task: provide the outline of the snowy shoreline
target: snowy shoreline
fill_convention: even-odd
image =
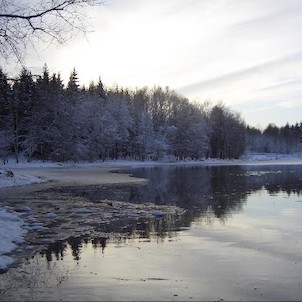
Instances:
[[[210,159],[198,161],[161,162],[147,161],[143,162],[132,160],[119,160],[113,161],[86,163],[66,163],[40,162],[41,161],[14,163],[12,159],[8,163],[0,165],[0,189],[46,182],[52,178],[46,174],[43,178],[31,175],[43,168],[50,171],[54,169],[58,170],[61,168],[69,169],[94,168],[102,168],[103,176],[106,180],[105,183],[121,183],[129,181],[126,177],[116,178],[119,175],[111,173],[111,168],[116,169],[126,167],[134,168],[137,167],[153,167],[157,166],[190,165],[273,165],[296,164],[302,165],[302,160],[300,156],[286,156],[278,154],[271,155],[263,154],[259,154],[239,160],[222,160]],[[27,232],[28,227],[18,212],[16,212],[7,207],[0,207],[0,271],[5,272],[8,268],[15,260],[9,256],[17,247],[18,244],[22,243]]]
[[[16,260],[7,255],[16,249],[18,244],[22,243],[24,240],[24,236],[26,232],[25,225],[23,220],[17,213],[12,211],[10,212],[4,208],[0,208],[0,273],[6,271],[9,265],[13,264]]]
[[[81,162],[77,163],[71,162],[60,163],[48,161],[48,162],[37,161],[27,162],[26,161],[17,163],[11,158],[6,164],[0,164],[0,188],[6,188],[47,182],[49,180],[31,175],[24,175],[20,171],[19,175],[7,176],[7,171],[11,171],[14,173],[15,168],[19,171],[29,169],[50,168],[48,169],[57,168],[62,168],[83,167],[87,168],[91,167],[108,168],[119,168],[128,167],[132,168],[139,167],[147,167],[181,165],[245,165],[258,164],[262,165],[285,164],[302,164],[302,153],[294,154],[268,154],[265,153],[261,154],[250,154],[240,159],[233,160],[225,159],[217,159],[193,160],[171,161],[148,161],[126,160],[114,160],[90,162]]]

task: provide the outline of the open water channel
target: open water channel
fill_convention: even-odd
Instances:
[[[123,170],[117,173],[130,173],[137,178],[146,178],[148,182],[109,185],[85,184],[59,186],[53,185],[40,185],[3,191],[1,203],[8,203],[16,210],[25,204],[31,207],[31,213],[22,213],[25,219],[37,218],[45,229],[29,232],[23,250],[38,249],[36,253],[28,253],[28,258],[24,261],[24,251],[19,264],[0,276],[0,300],[71,300],[75,301],[106,300],[179,300],[183,301],[204,300],[209,301],[238,300],[302,300],[302,165],[285,165],[169,166]],[[45,212],[61,214],[51,219],[42,219]]]

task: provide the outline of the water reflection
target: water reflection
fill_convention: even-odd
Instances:
[[[104,253],[108,238],[104,237],[97,237],[92,239],[86,236],[82,236],[76,237],[72,236],[66,240],[58,241],[48,244],[47,247],[40,252],[41,257],[46,259],[47,263],[53,261],[54,259],[58,261],[63,259],[66,254],[67,250],[71,250],[71,253],[73,260],[77,261],[81,260],[80,259],[81,252],[84,246],[91,244],[94,249],[97,250],[101,249],[102,253]]]
[[[253,260],[246,262],[247,257],[257,257],[262,249],[265,255],[273,255],[275,260],[283,257],[288,263],[301,262],[300,249],[301,227],[299,223],[299,216],[302,210],[300,200],[302,189],[302,170],[300,166],[204,166],[200,167],[178,167],[140,168],[126,172],[135,176],[150,179],[146,185],[94,186],[60,188],[61,193],[81,196],[91,203],[88,207],[97,206],[100,200],[106,200],[106,205],[111,208],[115,202],[139,204],[143,206],[147,203],[177,206],[187,210],[183,212],[168,214],[158,217],[120,217],[104,223],[96,211],[81,219],[89,222],[95,231],[86,235],[72,236],[67,239],[50,243],[42,250],[20,266],[10,270],[0,278],[0,300],[14,299],[22,297],[26,300],[47,297],[47,288],[53,287],[53,292],[48,293],[54,300],[62,298],[57,290],[63,281],[77,274],[77,270],[89,266],[89,259],[100,259],[90,254],[101,255],[100,263],[90,263],[91,267],[83,280],[89,284],[98,273],[98,282],[105,282],[112,275],[111,271],[122,254],[114,253],[112,247],[130,247],[135,251],[131,258],[122,258],[141,267],[154,256],[156,266],[160,262],[162,249],[154,249],[150,256],[148,248],[155,242],[170,244],[165,260],[174,259],[173,267],[180,262],[178,256],[187,255],[181,259],[192,259],[191,273],[195,271],[195,265],[211,253],[220,253],[216,268],[208,267],[207,273],[219,270],[219,263],[230,256],[234,258],[226,274],[237,265],[237,255],[242,266],[252,262],[251,271],[247,270],[248,276],[253,270]],[[222,232],[214,232],[214,240],[204,242],[203,237],[210,237],[212,228],[203,227],[207,225],[213,226],[217,221],[220,223],[217,229],[224,230],[231,225],[228,237]],[[202,230],[196,237],[194,227],[201,222]],[[256,254],[245,254],[240,258],[241,252],[256,249]],[[150,266],[147,266],[143,283],[150,277],[149,272]],[[112,280],[127,280],[122,273]],[[69,216],[76,223],[83,222],[76,216]],[[144,248],[141,242],[149,242],[149,247]],[[176,253],[174,248],[176,245],[182,248]],[[132,277],[133,266],[129,265],[129,270]],[[206,275],[198,284],[196,288],[208,277]],[[236,243],[240,249],[234,254]],[[203,252],[200,257],[193,254]],[[255,280],[259,280],[260,275],[256,275]],[[98,288],[100,284],[96,282],[94,286]],[[220,275],[212,277],[215,281]],[[268,266],[275,268],[269,261]],[[75,283],[73,290],[80,284]],[[274,197],[268,199],[268,193]],[[292,195],[292,199],[283,197]],[[272,205],[278,199],[277,206]],[[166,278],[166,274],[157,276]],[[178,236],[182,233],[191,235]],[[202,271],[201,267],[196,280]],[[226,253],[223,249],[230,249]],[[171,276],[175,275],[172,269]],[[211,261],[205,260],[204,264]]]
[[[96,196],[113,201],[117,199],[134,203],[153,202],[160,205],[174,205],[187,209],[183,214],[169,214],[159,218],[155,217],[147,220],[138,218],[125,221],[121,220],[110,225],[110,229],[105,230],[121,234],[113,239],[118,243],[123,243],[127,240],[137,238],[162,241],[176,237],[179,231],[189,228],[193,221],[201,221],[207,225],[213,225],[217,220],[224,225],[230,215],[241,212],[250,194],[262,190],[266,190],[271,194],[276,194],[280,192],[284,192],[289,195],[293,194],[300,195],[302,191],[302,169],[298,166],[212,166],[202,167],[189,167],[139,168],[134,170],[121,172],[131,173],[136,177],[147,178],[149,181],[147,185],[141,186],[120,186],[117,191],[111,189],[110,194],[106,195],[109,191],[108,187],[99,188],[90,196]],[[60,241],[49,245],[41,254],[46,257],[47,261],[51,261],[54,256],[56,260],[64,258],[64,251],[69,247],[72,251],[73,260],[79,261],[82,247],[90,242],[90,238],[83,237],[70,237],[66,242]],[[94,248],[99,249],[104,253],[109,237],[95,237],[91,242]]]
[[[92,243],[95,248],[105,251],[110,234],[115,234],[115,239],[121,243],[130,238],[153,240],[160,242],[176,237],[179,231],[189,228],[194,221],[200,221],[207,225],[213,225],[217,220],[224,225],[231,215],[242,211],[250,194],[262,190],[266,190],[271,194],[277,194],[284,191],[287,195],[295,194],[300,197],[302,190],[302,171],[301,166],[200,166],[190,167],[180,166],[148,168],[138,168],[130,170],[123,170],[118,173],[131,173],[136,177],[145,178],[149,180],[146,185],[84,186],[58,188],[57,196],[54,188],[46,190],[39,194],[49,200],[58,196],[64,196],[64,202],[59,201],[60,210],[65,214],[63,222],[71,229],[71,223],[79,226],[76,234],[64,241],[58,241],[49,244],[47,248],[40,253],[49,262],[56,260],[63,259],[67,248],[71,248],[73,260],[79,261],[81,257],[81,251],[84,245],[89,243],[92,237]],[[165,206],[176,206],[187,210],[179,213],[166,214],[161,217],[134,216],[130,209],[126,215],[117,213],[113,206],[117,201],[121,204],[125,203],[138,204],[144,209],[146,203],[152,203]],[[74,214],[75,199],[82,208],[82,202],[90,202],[88,207],[94,209],[91,214],[84,214],[80,217]],[[101,201],[115,216],[109,219],[102,220],[102,208],[97,209]],[[68,228],[61,227],[59,220],[55,222],[61,232],[69,232]],[[88,236],[84,237],[82,225],[89,229]],[[124,207],[119,205],[120,213],[124,212],[130,205]],[[74,199],[69,200],[67,195],[71,195]],[[42,232],[40,236],[48,236]]]
[[[300,195],[302,191],[302,170],[300,166],[294,166],[215,166],[193,167],[173,167],[141,168],[126,172],[131,173],[136,177],[148,178],[149,184],[132,188],[129,201],[136,202],[150,201],[159,204],[172,204],[187,209],[184,225],[187,226],[195,219],[199,217],[208,217],[213,215],[223,223],[230,214],[241,211],[250,193],[265,189],[271,194],[285,192],[289,195],[294,193]]]
[[[91,202],[95,205],[94,211],[81,222],[94,228],[94,233],[92,237],[102,234],[118,233],[129,238],[150,238],[161,240],[166,237],[170,238],[176,235],[178,231],[189,227],[193,221],[202,220],[207,224],[212,224],[217,220],[224,224],[230,215],[242,211],[249,195],[260,190],[266,190],[271,194],[283,193],[300,195],[302,190],[302,170],[300,166],[288,166],[181,166],[146,168],[138,168],[130,170],[122,170],[118,173],[132,174],[136,177],[145,178],[149,180],[146,185],[83,186],[58,188],[58,195],[70,195],[74,198]],[[141,216],[134,213],[134,208],[129,210],[129,204],[139,205],[143,211],[148,203],[153,203],[159,206],[176,206],[186,210],[184,213],[165,214],[162,218]],[[100,204],[105,205],[116,219],[104,220],[98,218],[101,213],[95,212]],[[52,195],[56,193],[53,187],[48,193]],[[68,221],[72,221],[77,218],[71,215]],[[75,250],[81,243],[74,242]],[[117,201],[121,203],[115,208]],[[64,202],[63,204],[69,204],[72,202]],[[74,257],[79,257],[75,252]],[[122,213],[116,213],[117,209]],[[123,202],[127,204],[123,207]]]

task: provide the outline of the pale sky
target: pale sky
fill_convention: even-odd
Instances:
[[[41,72],[41,68],[46,62],[51,72],[60,72],[66,82],[73,67],[78,71],[80,82],[85,85],[101,76],[106,87],[116,84],[133,88],[153,85],[168,86],[193,101],[210,100],[214,103],[221,100],[232,109],[239,111],[246,122],[250,125],[264,128],[270,121],[280,126],[302,121],[302,1],[296,0],[107,0],[105,5],[91,10],[89,14],[93,32],[88,34],[86,39],[81,36],[76,37],[64,46],[53,46],[27,57],[27,65],[35,72]]]

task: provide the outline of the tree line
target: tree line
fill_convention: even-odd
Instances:
[[[123,158],[142,160],[160,160],[164,158],[173,160],[214,158],[225,159],[237,159],[246,152],[275,152],[288,153],[299,151],[302,124],[288,125],[280,128],[271,124],[263,131],[246,125],[240,114],[231,110],[222,103],[213,106],[207,102],[201,104],[193,103],[167,87],[161,87],[129,89],[118,87],[105,88],[100,78],[97,83],[91,82],[88,88],[80,87],[77,71],[73,70],[65,88],[59,73],[50,74],[45,64],[41,75],[32,75],[30,71],[24,68],[16,79],[10,79],[0,68],[0,157],[4,160],[13,154],[17,162],[22,154],[29,161],[34,158],[43,160],[64,161],[71,160],[75,161],[86,160],[90,161]]]

